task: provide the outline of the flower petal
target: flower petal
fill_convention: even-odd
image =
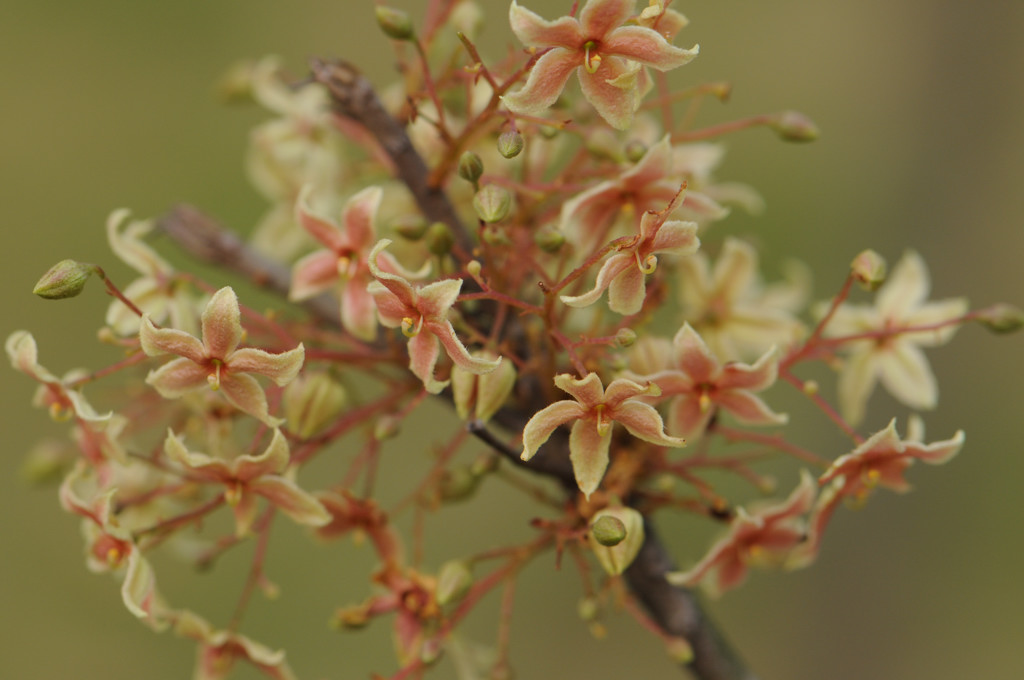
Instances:
[[[582,93],[604,120],[615,129],[624,130],[629,128],[640,102],[640,96],[637,80],[637,75],[641,67],[635,62],[628,62],[617,57],[609,56],[603,60],[594,74],[581,67],[577,69]]]
[[[285,385],[293,380],[301,369],[304,361],[304,346],[301,342],[297,347],[287,351],[275,354],[254,348],[245,348],[232,353],[230,360],[226,364],[228,371],[238,373],[254,373],[268,377],[274,381],[279,387]]]
[[[139,329],[140,346],[148,356],[157,356],[163,354],[174,354],[196,363],[202,363],[207,359],[206,350],[202,343],[192,335],[176,329],[157,329],[147,314],[142,319]]]
[[[255,417],[272,428],[281,425],[284,421],[269,415],[267,399],[263,389],[254,378],[245,374],[229,373],[221,377],[220,384],[220,389],[228,401],[238,409]]]
[[[670,44],[663,36],[653,30],[639,26],[623,26],[612,31],[602,43],[601,48],[603,53],[619,55],[661,71],[667,71],[686,64],[699,54],[699,46],[695,45],[690,49],[683,49]]]
[[[600,484],[609,463],[609,451],[611,440],[611,428],[602,436],[598,430],[596,420],[592,418],[583,418],[574,423],[569,439],[570,457],[578,487],[588,499]]]
[[[523,440],[524,450],[521,455],[522,460],[528,460],[534,456],[538,450],[550,437],[554,430],[563,424],[582,417],[586,414],[586,410],[578,403],[570,400],[563,400],[551,404],[533,415],[527,423],[523,432]]]
[[[573,307],[584,307],[596,302],[611,284],[613,280],[634,265],[634,259],[631,253],[617,253],[606,259],[598,273],[594,288],[587,292],[574,296],[564,295],[559,297],[564,304]]]
[[[788,415],[775,413],[758,397],[745,390],[727,390],[718,392],[715,396],[714,400],[717,405],[730,413],[742,423],[753,425],[782,424],[788,422]]]
[[[272,438],[264,451],[257,455],[242,455],[232,461],[233,475],[235,479],[243,482],[267,475],[277,475],[284,471],[290,460],[290,450],[286,439],[278,428],[274,428]]]
[[[634,258],[629,258],[632,260],[624,270],[610,282],[608,299],[609,309],[614,312],[624,315],[632,315],[641,311],[646,295],[646,274],[641,271]]]
[[[554,377],[554,385],[573,396],[581,405],[587,409],[593,408],[604,401],[604,389],[600,377],[595,373],[588,373],[583,379],[576,379],[570,374],[559,374]]]
[[[559,46],[571,49],[577,48],[583,41],[580,24],[575,18],[565,16],[553,21],[546,20],[530,10],[519,6],[517,2],[513,0],[509,12],[509,21],[513,32],[526,47],[540,47]]]
[[[913,251],[907,251],[893,269],[886,281],[878,291],[875,302],[878,310],[884,318],[902,319],[920,306],[927,298],[930,287],[929,273],[923,259],[919,254]]]
[[[668,436],[664,431],[664,424],[661,417],[653,406],[636,401],[630,400],[622,403],[609,414],[611,418],[620,423],[633,435],[645,441],[663,446],[674,447],[683,447],[687,443],[681,438]]]
[[[281,476],[265,476],[252,482],[249,486],[253,493],[263,496],[279,509],[299,524],[317,527],[327,525],[331,520],[331,516],[323,505],[310,494],[302,489],[295,483]]]
[[[931,409],[936,406],[938,398],[938,386],[934,375],[923,351],[914,344],[903,338],[894,342],[888,351],[878,353],[879,376],[882,383],[894,397],[909,407],[916,409]]]
[[[354,195],[347,200],[343,210],[342,217],[346,239],[350,248],[354,250],[361,250],[370,246],[374,243],[376,230],[373,224],[382,199],[382,189],[377,186],[370,186]]]
[[[304,256],[293,265],[289,297],[291,301],[302,301],[327,290],[339,282],[338,263],[338,255],[332,250],[319,250]]]
[[[225,360],[237,347],[243,337],[243,331],[240,321],[240,311],[237,296],[231,287],[224,287],[215,293],[206,307],[202,315],[202,340],[208,356]]]
[[[674,359],[677,366],[695,383],[712,382],[716,383],[721,371],[721,365],[702,338],[689,324],[685,322],[673,339]]]
[[[840,409],[843,416],[851,425],[857,425],[862,421],[865,413],[866,404],[878,380],[879,368],[878,356],[872,351],[854,353],[847,358],[839,377],[837,387]]]
[[[367,342],[371,342],[376,338],[378,325],[377,318],[377,310],[373,297],[367,288],[368,284],[361,276],[349,281],[345,284],[342,291],[341,314],[342,324],[347,331],[356,337]]]
[[[588,0],[581,11],[579,20],[586,38],[592,40],[604,40],[608,37],[608,33],[625,22],[634,13],[636,0]]]
[[[484,357],[471,355],[456,334],[450,322],[445,320],[441,323],[434,321],[426,322],[425,329],[433,333],[441,343],[451,360],[459,367],[471,373],[479,375],[489,373],[497,368],[501,361],[500,357],[492,360]]]
[[[434,378],[434,371],[440,352],[438,337],[424,328],[408,341],[408,351],[410,359],[409,366],[410,371],[422,381],[427,392],[438,395],[451,381],[439,381]]]
[[[153,387],[165,398],[172,399],[177,398],[191,391],[208,385],[209,370],[187,358],[182,357],[173,360],[148,374],[145,382]]]
[[[579,52],[557,47],[539,57],[530,72],[526,83],[520,90],[500,97],[508,110],[516,114],[536,116],[552,106],[561,94],[572,73],[582,62],[582,56]]]

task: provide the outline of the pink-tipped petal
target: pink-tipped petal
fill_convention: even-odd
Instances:
[[[202,315],[202,340],[208,356],[225,360],[236,348],[241,341],[243,335],[243,331],[240,320],[240,311],[237,296],[231,287],[224,287],[216,292],[207,305]]]
[[[636,0],[588,0],[581,11],[579,21],[582,26],[585,38],[595,40],[602,40],[606,38],[608,33],[620,26],[634,13]]]
[[[700,242],[696,235],[698,228],[697,223],[672,220],[663,223],[652,240],[648,249],[652,252],[670,252],[677,255],[689,255],[694,253],[698,250]]]
[[[660,71],[667,71],[686,64],[698,55],[700,47],[696,45],[690,49],[684,49],[672,45],[661,35],[650,29],[638,26],[624,26],[615,30],[602,44],[602,50],[607,53],[622,56]]]
[[[646,295],[646,276],[634,261],[610,282],[608,300],[610,310],[623,315],[632,315],[641,311]]]
[[[776,382],[778,364],[775,347],[765,353],[754,365],[735,363],[727,364],[723,369],[719,378],[716,383],[718,388],[723,390],[734,389],[741,389],[753,391],[762,391]]]
[[[596,302],[617,277],[634,265],[634,259],[630,253],[617,253],[606,260],[599,271],[596,280],[594,288],[587,292],[579,295],[573,296],[565,295],[559,297],[564,304],[573,307],[584,307]]]
[[[661,417],[653,406],[636,401],[626,401],[617,407],[612,414],[613,419],[622,424],[632,434],[641,439],[657,445],[672,447],[683,447],[687,443],[681,438],[668,436],[664,431],[664,424]]]
[[[697,394],[683,394],[673,399],[669,408],[669,421],[671,431],[684,439],[694,439],[703,434],[711,417],[715,412],[714,407],[703,408]]]
[[[906,454],[929,464],[944,464],[953,458],[961,449],[965,440],[965,433],[960,429],[951,439],[926,445],[915,442],[906,442]]]
[[[300,343],[297,347],[287,351],[275,354],[254,348],[244,348],[233,353],[227,365],[230,372],[254,373],[268,377],[279,386],[285,385],[293,380],[301,369],[304,361],[304,345]]]
[[[377,310],[373,297],[367,289],[367,284],[360,276],[360,280],[353,279],[346,284],[342,292],[341,314],[342,324],[347,331],[356,337],[367,342],[371,342],[376,338],[378,325],[377,318]]]
[[[293,301],[301,301],[328,290],[338,283],[339,279],[338,266],[338,256],[332,250],[320,250],[309,254],[297,261],[293,266],[291,283],[289,291],[289,299]]]
[[[192,390],[208,385],[209,370],[187,358],[182,357],[173,360],[148,374],[145,382],[152,386],[164,397],[170,399],[177,398]]]
[[[425,328],[434,333],[444,348],[447,354],[454,364],[471,373],[479,375],[488,373],[496,369],[501,362],[501,358],[493,359],[488,359],[484,357],[471,355],[456,334],[450,322],[446,320],[441,323],[434,321],[428,322]]]
[[[620,378],[612,381],[604,391],[603,402],[611,409],[615,409],[622,403],[629,399],[642,396],[658,396],[659,390],[657,386],[647,382],[638,382],[624,378]]]
[[[387,288],[377,281],[373,281],[367,287],[367,291],[373,300],[381,324],[387,328],[397,328],[401,326],[405,318],[414,315],[417,319],[419,315],[415,308],[407,305]]]
[[[577,69],[582,93],[603,119],[615,129],[624,130],[629,128],[640,102],[637,75],[641,67],[634,62],[628,62],[620,58],[609,56],[604,59],[594,74],[582,68]]]
[[[687,374],[694,383],[711,382],[716,380],[721,369],[721,365],[702,338],[688,323],[684,323],[673,339],[673,344],[676,363],[682,372]]]
[[[589,373],[583,379],[576,379],[570,374],[559,374],[554,377],[554,384],[560,389],[568,393],[586,408],[592,408],[604,401],[604,388],[599,376],[595,373]]]
[[[571,430],[569,443],[570,457],[578,487],[588,499],[599,486],[609,463],[609,451],[611,440],[611,429],[602,435],[598,430],[596,420],[592,418],[584,418],[576,421]]]
[[[580,25],[578,21],[571,17],[562,17],[553,21],[546,20],[530,10],[520,6],[513,0],[509,12],[509,21],[513,32],[520,41],[528,47],[537,47],[560,46],[569,49],[576,49],[583,41]]]
[[[434,394],[438,394],[448,385],[449,381],[439,381],[434,378],[434,372],[440,353],[440,345],[437,337],[433,333],[422,331],[411,338],[408,343],[408,351],[410,359],[409,370],[422,381],[427,392]]]
[[[518,91],[502,96],[502,101],[511,112],[522,115],[536,116],[554,104],[562,92],[572,72],[583,63],[581,53],[556,47],[539,58],[530,71],[526,84]]]
[[[310,494],[288,479],[278,476],[267,476],[253,482],[250,486],[253,492],[266,498],[275,506],[299,524],[317,527],[327,525],[331,520],[331,516],[324,506]]]
[[[274,428],[272,439],[263,452],[258,455],[246,455],[240,456],[233,461],[233,477],[242,482],[253,480],[264,475],[276,475],[284,471],[290,461],[290,453],[287,441],[279,429]]]
[[[549,438],[556,428],[565,423],[583,417],[587,411],[577,402],[565,400],[554,403],[537,412],[527,423],[523,432],[523,440],[524,450],[520,457],[524,460],[528,460],[534,456],[538,450]]]
[[[312,193],[312,185],[305,185],[302,190],[296,203],[295,218],[297,223],[301,226],[317,241],[336,254],[348,246],[347,240],[340,231],[338,227],[330,221],[315,214],[308,205],[309,194]]]
[[[255,417],[271,427],[276,427],[283,423],[283,420],[269,416],[268,405],[265,393],[255,379],[248,375],[242,374],[229,374],[221,378],[220,385],[220,390],[228,401],[238,409]]]
[[[417,291],[418,301],[416,306],[423,316],[430,318],[443,318],[451,307],[455,304],[462,286],[462,279],[445,279],[425,285]]]
[[[203,362],[207,358],[206,351],[202,343],[192,335],[176,329],[157,329],[147,315],[143,317],[139,330],[141,349],[149,356],[156,356],[164,354],[175,354],[194,362]]]
[[[371,186],[359,192],[348,199],[343,210],[342,217],[346,238],[350,247],[355,250],[361,250],[374,244],[376,231],[374,225],[374,221],[382,199],[382,188],[375,186]]]
[[[155,574],[151,566],[140,553],[139,549],[135,548],[128,554],[128,564],[121,590],[122,599],[127,609],[134,615],[155,630],[160,631],[166,628],[169,624],[168,613],[163,607],[156,589]]]
[[[729,390],[716,394],[715,401],[718,406],[732,414],[736,419],[745,424],[756,425],[783,424],[788,421],[787,415],[774,412],[758,397],[744,390]]]

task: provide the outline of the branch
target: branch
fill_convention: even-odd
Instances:
[[[429,173],[423,160],[413,146],[403,126],[386,110],[369,81],[351,64],[338,60],[323,60],[313,58],[310,63],[313,78],[327,89],[336,113],[357,122],[370,132],[393,162],[399,177],[412,193],[420,209],[428,220],[442,222],[451,229],[458,247],[468,256],[473,252],[473,240],[442,189],[427,182]]]

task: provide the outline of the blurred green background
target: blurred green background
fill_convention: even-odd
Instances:
[[[696,0],[674,4],[693,21],[676,42],[701,44],[701,57],[679,72],[677,83],[727,79],[735,85],[731,102],[705,108],[704,122],[788,108],[803,110],[824,129],[816,145],[785,145],[763,129],[734,135],[721,177],[749,182],[762,192],[769,206],[763,217],[728,220],[722,231],[756,235],[771,273],[785,255],[800,257],[814,268],[818,298],[833,293],[855,253],[872,246],[894,262],[906,247],[918,248],[932,268],[935,298],[966,294],[976,306],[1002,300],[1024,305],[1024,4],[1015,0],[908,0],[731,2]],[[371,2],[272,1],[143,3],[129,0],[5,2],[0,26],[2,249],[3,329],[31,328],[40,344],[43,364],[56,372],[112,360],[111,352],[92,341],[107,303],[96,286],[75,302],[47,304],[28,293],[39,274],[64,256],[109,264],[102,226],[109,211],[125,205],[141,216],[157,214],[179,199],[196,203],[233,226],[250,226],[266,207],[245,181],[241,166],[248,126],[261,118],[256,111],[224,108],[213,96],[213,84],[235,59],[278,53],[298,73],[309,55],[340,55],[357,62],[380,83],[392,72],[391,52],[373,26]],[[944,439],[961,427],[968,431],[965,451],[946,468],[914,467],[910,497],[878,493],[861,512],[840,512],[815,568],[794,574],[756,573],[746,586],[709,607],[764,680],[1024,678],[1024,533],[1022,529],[1024,358],[1021,336],[997,338],[970,326],[949,346],[930,353],[942,390],[941,406],[926,416],[929,438]],[[1,677],[125,680],[190,677],[194,651],[188,643],[151,633],[123,611],[114,580],[85,572],[76,520],[60,511],[54,489],[29,490],[15,474],[25,453],[42,434],[57,434],[45,414],[27,405],[34,386],[20,374],[0,373],[5,451],[0,486]],[[246,629],[272,646],[284,645],[300,678],[354,678],[392,670],[385,624],[356,635],[337,635],[323,625],[335,606],[364,596],[367,553],[343,545],[313,546],[280,523],[281,543],[269,569],[285,593],[279,602],[257,604]],[[574,615],[579,589],[571,572],[550,572],[550,560],[541,560],[521,583],[511,639],[518,678],[680,677],[655,641],[624,616],[610,618],[611,637],[595,642]],[[451,548],[468,551],[530,535],[525,521],[537,510],[495,485],[476,512],[444,511],[439,519],[470,545]],[[173,603],[191,603],[222,624],[238,589],[229,577],[243,571],[249,550],[198,577],[167,565],[159,581]],[[510,41],[503,2],[484,2],[492,22],[484,36],[493,56]],[[702,547],[666,518],[661,525],[682,564],[697,558]],[[823,429],[794,435],[829,456],[845,453],[819,417]],[[882,397],[868,426],[879,429],[895,413],[905,425],[906,410]],[[524,2],[551,18],[571,2]],[[492,618],[480,616],[471,636],[492,640]]]

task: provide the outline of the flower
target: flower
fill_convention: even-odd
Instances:
[[[718,595],[738,585],[745,579],[748,566],[783,564],[788,554],[805,540],[805,531],[800,517],[810,509],[815,496],[815,485],[811,476],[802,470],[800,483],[787,499],[781,503],[753,509],[749,512],[740,507],[725,536],[715,543],[708,554],[688,571],[666,574],[666,579],[676,586],[693,586],[714,571],[716,579],[711,591]]]
[[[130,220],[130,211],[122,209],[112,212],[106,223],[107,237],[111,249],[120,259],[142,275],[124,287],[123,294],[140,309],[148,313],[156,323],[164,323],[168,318],[174,327],[193,332],[198,314],[196,302],[176,277],[173,267],[141,239],[152,230],[152,221]],[[139,317],[121,301],[114,299],[108,308],[105,322],[117,335],[126,336],[137,334],[140,324]]]
[[[290,454],[287,442],[279,429],[275,428],[272,438],[264,452],[258,455],[241,455],[229,461],[219,460],[202,453],[190,452],[178,437],[169,431],[164,443],[164,450],[169,459],[187,469],[192,477],[205,481],[219,483],[225,486],[225,496],[235,515],[236,534],[240,536],[248,532],[257,513],[256,496],[263,496],[279,509],[300,524],[318,527],[330,522],[331,516],[320,502],[281,474],[289,464]]]
[[[777,361],[774,350],[769,350],[753,365],[736,362],[721,364],[697,332],[685,322],[673,340],[673,368],[644,377],[660,388],[662,398],[673,398],[669,407],[670,431],[688,439],[700,436],[717,409],[729,412],[744,424],[781,424],[787,421],[786,415],[775,413],[754,393],[765,389],[775,382],[777,375]]]
[[[917,460],[934,465],[944,464],[953,458],[961,449],[965,440],[965,433],[959,429],[951,439],[929,444],[922,443],[923,433],[915,433],[913,425],[908,439],[902,441],[896,430],[895,417],[885,429],[873,435],[849,453],[839,457],[818,480],[823,490],[812,514],[810,535],[806,546],[799,551],[795,559],[801,565],[810,562],[816,554],[825,528],[838,504],[845,499],[860,505],[877,486],[900,493],[906,492],[911,488],[904,478],[904,472]]]
[[[376,337],[377,321],[373,299],[366,287],[373,279],[368,264],[367,254],[376,240],[374,221],[381,202],[382,190],[378,187],[368,187],[347,200],[341,215],[340,227],[312,213],[307,203],[311,187],[307,185],[303,190],[296,204],[296,221],[318,241],[327,247],[301,258],[293,267],[289,298],[298,302],[336,286],[341,300],[341,320],[345,329],[361,340],[371,341]],[[378,265],[386,271],[410,278],[420,278],[428,272],[410,273],[405,271],[389,253],[382,253]]]
[[[643,385],[628,379],[614,379],[606,389],[596,373],[590,373],[582,379],[576,379],[570,374],[560,374],[554,377],[555,385],[576,399],[555,402],[534,414],[524,428],[523,437],[524,450],[520,456],[524,460],[531,459],[559,425],[574,421],[569,438],[570,457],[578,486],[588,498],[598,486],[609,463],[609,452],[613,422],[619,422],[633,435],[645,441],[664,446],[677,447],[685,446],[685,440],[665,435],[661,417],[652,406],[638,401],[636,397],[658,395],[658,387],[651,383]]]
[[[237,349],[243,337],[238,299],[232,288],[226,287],[216,292],[201,315],[202,340],[180,330],[157,328],[146,314],[139,331],[141,347],[148,356],[171,353],[180,357],[151,372],[146,379],[164,398],[175,398],[206,385],[222,392],[231,404],[271,426],[276,426],[283,422],[269,415],[266,396],[256,380],[247,374],[254,373],[269,377],[280,387],[293,380],[303,365],[304,348],[301,343],[294,349],[278,354],[273,354],[254,348]]]
[[[193,678],[197,680],[220,680],[227,677],[238,659],[247,661],[271,678],[278,680],[295,680],[296,676],[287,663],[284,650],[274,651],[244,635],[226,630],[215,630],[209,622],[188,610],[177,612],[174,631],[180,636],[194,639],[200,643],[196,668]]]
[[[521,7],[513,0],[509,14],[512,31],[529,48],[550,48],[535,63],[524,86],[516,92],[504,96],[503,100],[511,112],[524,115],[536,115],[551,106],[559,96],[573,71],[577,73],[583,95],[609,124],[618,129],[628,129],[641,98],[640,65],[649,66],[661,71],[671,70],[688,62],[698,53],[698,45],[689,50],[673,46],[657,31],[641,26],[622,26],[635,10],[635,0],[589,0],[578,17],[562,17],[554,21],[547,21],[531,11]]]
[[[375,300],[381,324],[389,328],[401,328],[403,334],[409,338],[408,348],[411,372],[422,380],[426,390],[433,394],[440,393],[451,381],[439,381],[434,378],[434,371],[440,352],[439,346],[443,346],[447,354],[456,365],[474,374],[485,374],[498,367],[500,358],[494,360],[472,356],[457,336],[447,314],[456,301],[462,285],[462,279],[445,279],[416,288],[400,276],[383,271],[377,264],[377,257],[392,241],[383,238],[371,251],[368,261],[369,267],[376,280],[369,285],[368,290]]]
[[[803,326],[793,313],[803,304],[807,285],[798,269],[786,283],[765,287],[759,281],[757,252],[750,245],[733,238],[727,238],[712,270],[703,252],[679,261],[680,300],[684,319],[696,330],[719,359],[726,361],[755,359],[773,346],[785,347],[797,341],[803,334]]]
[[[838,388],[840,410],[848,421],[855,425],[863,419],[867,402],[878,380],[899,401],[914,409],[931,409],[937,405],[938,389],[935,377],[921,347],[942,345],[951,340],[957,328],[956,320],[967,312],[968,302],[962,298],[925,303],[931,285],[925,262],[916,252],[908,251],[896,265],[887,281],[879,288],[873,305],[840,304],[822,333],[826,338],[868,335],[872,336],[843,342],[840,348],[848,354],[839,377]],[[905,331],[915,327],[931,327],[927,330]]]
[[[561,296],[562,302],[572,307],[584,307],[597,301],[605,290],[609,290],[609,308],[613,311],[625,315],[637,314],[641,309],[646,295],[646,276],[654,272],[657,266],[656,253],[672,253],[680,255],[690,255],[697,251],[700,242],[696,236],[697,223],[665,220],[681,201],[683,190],[679,190],[666,208],[660,212],[648,211],[642,216],[638,235],[628,244],[623,246],[604,262],[598,273],[594,288],[589,292],[576,296]]]

